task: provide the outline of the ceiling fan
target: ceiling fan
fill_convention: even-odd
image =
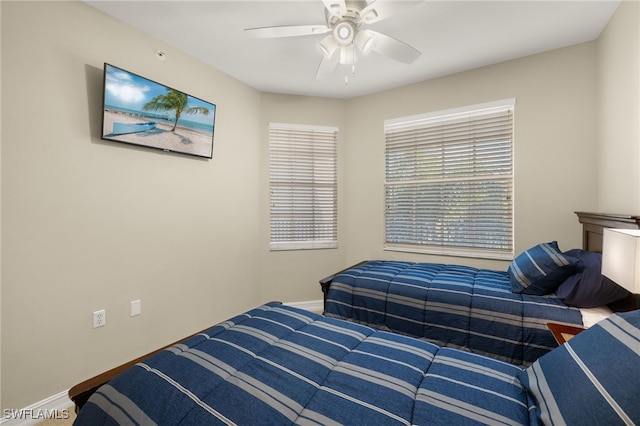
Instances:
[[[376,31],[363,28],[368,24],[380,21],[420,2],[421,1],[392,1],[374,0],[370,3],[364,0],[323,0],[326,11],[326,24],[278,26],[244,29],[246,35],[257,38],[271,38],[304,36],[330,33],[317,44],[324,55],[317,71],[316,79],[324,78],[333,72],[339,64],[354,65],[359,54],[366,54],[372,51],[403,63],[409,64],[415,61],[421,54],[418,50],[401,41]]]

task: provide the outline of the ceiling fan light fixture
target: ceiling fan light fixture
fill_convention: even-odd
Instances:
[[[318,44],[324,56],[328,59],[332,57],[336,50],[338,46],[336,39],[331,34],[318,43]]]
[[[342,46],[340,52],[340,59],[339,63],[344,65],[347,64],[354,64],[356,61],[356,56],[354,46],[353,44],[346,46]]]
[[[355,42],[359,49],[365,54],[369,53],[373,48],[375,44],[375,38],[374,34],[367,30],[359,31],[355,38]]]

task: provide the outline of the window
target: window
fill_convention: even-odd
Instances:
[[[337,128],[271,123],[269,129],[270,159],[270,249],[277,250],[336,248],[337,243]]]
[[[515,99],[506,100],[429,114],[385,121],[386,168],[385,181],[385,249],[495,259],[513,259],[513,116]]]

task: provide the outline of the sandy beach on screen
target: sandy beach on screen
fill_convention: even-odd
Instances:
[[[176,152],[183,152],[207,157],[211,157],[212,151],[212,138],[211,134],[202,133],[189,129],[178,126],[175,132],[171,131],[173,125],[160,122],[157,122],[156,128],[148,131],[114,136],[110,135],[112,131],[114,122],[129,123],[136,123],[152,121],[152,120],[136,118],[120,113],[112,111],[107,111],[104,115],[104,134],[108,139],[144,145]]]

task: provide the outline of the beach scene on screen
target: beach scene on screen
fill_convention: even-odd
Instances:
[[[212,156],[216,106],[213,104],[108,64],[105,65],[103,124],[103,139],[150,147],[169,151],[211,158]]]

